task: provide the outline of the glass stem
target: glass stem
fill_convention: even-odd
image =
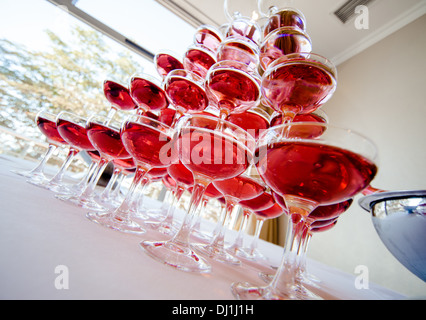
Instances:
[[[199,206],[202,201],[205,190],[208,185],[205,181],[195,178],[194,184],[190,201],[190,205],[179,230],[172,239],[171,241],[174,242],[185,245],[189,244],[189,240],[191,229],[193,217],[194,217]]]
[[[226,228],[225,227],[225,222],[232,212],[235,206],[235,202],[231,200],[227,199],[226,198],[226,203],[225,210],[222,210],[220,218],[218,222],[219,230],[219,231],[214,237],[211,243],[212,246],[223,247],[224,247],[224,241]]]
[[[265,220],[260,218],[257,218],[256,216],[256,224],[254,236],[252,243],[251,241],[250,251],[250,255],[253,255],[258,246],[258,242],[260,235],[261,230],[263,226]]]
[[[111,107],[106,117],[106,119],[104,123],[104,125],[108,125],[111,121],[117,112],[117,109],[113,107]]]
[[[295,222],[290,218],[287,227],[286,240],[284,246],[284,251],[281,263],[273,279],[269,285],[272,288],[276,291],[280,292],[284,292],[292,291],[297,285],[298,280],[297,277],[298,260],[299,244],[301,238],[299,234],[301,228],[298,228],[298,223],[304,223],[299,221]]]
[[[106,159],[101,157],[94,172],[89,181],[88,184],[80,196],[81,199],[88,199],[92,197],[94,193],[96,186],[104,171],[109,162],[110,161]]]
[[[64,175],[70,164],[71,164],[75,157],[79,152],[80,151],[74,148],[70,148],[66,159],[59,170],[54,177],[50,180],[49,184],[60,184],[62,181]]]
[[[303,229],[301,233],[300,249],[300,253],[298,265],[299,272],[301,273],[305,272],[306,268],[306,259],[308,247],[310,240],[312,235],[309,230],[309,226],[306,224],[304,224]]]
[[[171,199],[170,205],[169,205],[166,216],[162,222],[160,223],[172,224],[174,219],[174,213],[175,209],[181,198],[185,190],[184,188],[178,185],[177,185],[175,190],[174,195]]]
[[[118,168],[115,168],[111,177],[107,185],[103,191],[100,195],[100,198],[106,200],[111,198],[113,187],[116,182],[118,178],[121,174],[122,169]]]
[[[89,182],[90,178],[95,170],[97,166],[97,162],[93,161],[92,161],[86,173],[79,183],[75,185],[72,189],[74,190],[75,194],[81,194],[86,187]]]
[[[248,222],[249,217],[251,213],[250,210],[246,209],[243,209],[243,214],[242,221],[239,227],[238,233],[233,245],[229,248],[235,251],[240,250],[243,246],[243,240],[245,232]]]
[[[43,175],[43,172],[46,164],[49,159],[57,148],[57,146],[52,144],[49,144],[47,150],[39,164],[33,169],[29,172],[32,175]]]
[[[125,197],[120,206],[114,211],[113,215],[118,219],[129,220],[131,210],[137,210],[137,208],[132,208],[135,204],[135,192],[137,188],[141,185],[143,180],[145,180],[144,185],[148,179],[143,179],[148,171],[140,166],[137,166],[133,180]]]

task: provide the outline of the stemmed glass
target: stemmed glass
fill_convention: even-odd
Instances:
[[[162,85],[159,80],[147,74],[139,74],[131,77],[129,84],[129,88],[130,94],[138,106],[138,113],[142,115],[149,111],[154,111],[164,109],[169,106],[169,102],[162,87]]]
[[[87,185],[81,193],[76,195],[57,195],[58,199],[70,202],[82,207],[97,210],[101,210],[105,208],[97,202],[95,198],[95,188],[99,180],[107,165],[115,159],[126,159],[130,158],[130,154],[126,150],[121,140],[120,133],[120,125],[121,123],[107,116],[97,115],[93,115],[88,118],[86,125],[87,135],[92,144],[100,154],[100,158],[96,169],[89,181]]]
[[[161,77],[163,80],[167,75],[168,73],[174,70],[179,69],[184,69],[183,62],[182,64],[181,59],[177,58],[176,54],[165,50],[156,53],[154,57],[154,64],[158,73]]]
[[[78,153],[83,150],[87,151],[95,149],[87,136],[87,131],[85,127],[87,119],[76,114],[65,111],[63,111],[58,114],[56,121],[56,125],[58,132],[63,139],[68,142],[69,146],[70,146],[67,157],[59,170],[52,179],[45,183],[39,184],[41,187],[60,193],[66,193],[70,190],[63,182],[63,178],[67,169]]]
[[[194,184],[189,207],[179,230],[172,238],[166,241],[144,240],[140,245],[148,255],[165,264],[183,271],[201,273],[211,272],[211,265],[193,250],[190,244],[190,234],[193,217],[203,199],[203,194],[207,187],[212,181],[228,179],[239,175],[246,170],[251,160],[255,140],[243,130],[229,122],[223,121],[218,118],[201,115],[184,115],[176,124],[176,140],[179,159],[193,174]],[[222,131],[217,131],[218,122],[222,122]]]
[[[136,171],[131,185],[124,199],[118,208],[114,210],[95,212],[90,212],[86,215],[90,220],[109,228],[128,233],[142,234],[146,230],[138,223],[134,221],[133,215],[137,211],[135,195],[137,187],[144,185],[150,179],[144,179],[148,171],[153,168],[158,168],[167,167],[173,160],[173,155],[171,152],[172,129],[163,123],[151,118],[137,114],[127,118],[123,123],[120,132],[122,141],[127,151],[133,158],[136,163]]]
[[[260,80],[258,74],[245,64],[238,61],[226,60],[216,63],[210,68],[206,77],[205,85],[206,91],[210,104],[220,110],[220,117],[223,121],[232,113],[239,113],[249,109],[258,105],[260,98]]]
[[[185,53],[183,60],[183,64],[185,69],[196,74],[204,79],[208,71],[213,64],[217,62],[216,54],[209,49],[205,47],[197,45],[190,45]]]
[[[233,295],[239,299],[308,299],[319,298],[303,286],[298,277],[298,257],[300,236],[296,233],[295,224],[305,220],[316,207],[335,203],[351,198],[369,185],[378,171],[375,163],[376,153],[376,147],[371,141],[354,131],[337,128],[326,124],[314,123],[289,123],[268,129],[259,139],[255,153],[258,160],[256,165],[260,174],[267,185],[284,199],[292,223],[289,223],[282,261],[272,281],[267,286],[259,287],[246,283],[233,283],[232,288]],[[318,131],[318,126],[323,127],[321,136],[312,137],[304,135],[301,137],[296,133],[301,132],[301,125],[304,133],[308,127],[314,132]]]
[[[40,182],[42,183],[46,182],[48,178],[44,175],[44,169],[47,162],[50,158],[55,150],[59,147],[68,144],[59,134],[56,127],[56,115],[43,109],[37,113],[36,118],[36,122],[37,126],[41,132],[45,135],[49,144],[46,152],[37,166],[33,169],[29,171],[12,171],[17,174],[18,174],[27,178],[35,184]]]
[[[128,88],[121,84],[115,81],[107,79],[103,84],[103,88],[104,94],[107,100],[111,103],[111,107],[108,113],[106,123],[108,123],[114,116],[118,110],[132,110],[138,107],[134,100],[133,100],[131,96]]]
[[[237,265],[241,264],[241,261],[225,249],[225,229],[224,224],[226,220],[231,214],[235,206],[241,201],[255,198],[265,191],[265,186],[261,181],[257,181],[254,177],[250,176],[250,172],[245,173],[229,179],[213,181],[213,185],[222,193],[225,199],[225,204],[226,210],[220,220],[221,224],[221,228],[209,244],[198,244],[194,246],[198,251],[217,261]],[[247,171],[250,171],[250,166]]]
[[[336,84],[337,72],[332,62],[323,57],[313,53],[295,53],[280,57],[271,63],[263,75],[261,84],[264,101],[272,108],[283,115],[283,123],[291,122],[297,114],[307,114],[316,110],[331,98],[336,88]]]

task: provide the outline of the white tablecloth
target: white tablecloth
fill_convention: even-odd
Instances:
[[[243,263],[242,266],[234,267],[212,261],[212,272],[208,274],[192,274],[177,270],[153,260],[140,249],[139,242],[145,239],[157,240],[168,238],[150,230],[144,235],[131,235],[108,229],[89,221],[85,216],[87,210],[64,202],[55,198],[53,192],[28,184],[23,177],[9,171],[15,168],[31,169],[35,164],[0,155],[0,195],[1,199],[0,246],[0,299],[91,299],[222,300],[234,299],[230,289],[231,284],[236,281],[247,281],[258,284],[263,284],[258,275],[259,271],[270,270],[252,263]],[[322,290],[316,292],[326,298],[351,300],[362,299],[402,299],[402,295],[371,283],[368,289],[357,289],[355,285],[356,275],[347,274],[314,261],[308,259],[308,271],[322,280]],[[259,246],[261,251],[270,258],[271,265],[279,265],[283,248],[261,240]],[[59,276],[64,276],[63,269],[55,269],[59,266],[65,266],[69,276],[68,289],[58,289],[55,283]],[[236,233],[228,232],[227,239],[234,237]]]

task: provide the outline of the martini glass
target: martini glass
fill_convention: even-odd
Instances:
[[[120,127],[121,123],[107,116],[98,115],[94,115],[89,117],[86,124],[87,136],[92,144],[100,154],[100,158],[96,169],[84,190],[79,195],[58,195],[57,198],[61,200],[70,202],[82,207],[95,210],[101,210],[105,208],[97,202],[95,198],[95,189],[99,180],[107,165],[115,159],[126,159],[130,158],[130,154],[126,150],[121,140],[120,133]]]
[[[58,193],[66,193],[70,192],[70,188],[63,183],[63,178],[69,166],[79,152],[83,150],[87,151],[95,149],[87,136],[87,131],[85,127],[87,119],[76,114],[64,111],[61,111],[56,118],[56,126],[59,134],[70,146],[67,157],[59,170],[51,180],[38,185],[40,186]]]
[[[121,139],[127,151],[133,158],[136,164],[136,171],[131,185],[124,199],[117,209],[100,212],[90,212],[86,215],[90,220],[106,227],[126,233],[140,234],[145,232],[144,228],[133,220],[133,216],[137,210],[135,197],[137,188],[147,182],[149,179],[144,179],[148,171],[153,168],[159,168],[166,167],[172,162],[173,154],[171,154],[171,148],[170,143],[172,139],[172,129],[168,126],[158,121],[151,118],[136,114],[126,119],[123,123],[121,129]]]
[[[145,240],[140,245],[148,255],[160,262],[186,272],[202,273],[211,272],[211,265],[190,246],[190,237],[192,221],[198,207],[202,201],[205,190],[212,181],[228,179],[239,175],[246,170],[251,160],[254,143],[254,139],[243,130],[233,124],[215,117],[210,117],[202,115],[185,115],[176,124],[177,138],[176,142],[180,161],[193,173],[194,183],[189,207],[179,230],[170,240],[165,241]],[[223,130],[217,131],[218,122],[222,122]]]
[[[12,171],[19,175],[23,176],[27,178],[34,184],[41,183],[45,183],[48,179],[44,173],[44,169],[48,160],[49,160],[55,150],[59,147],[68,144],[59,134],[57,130],[56,123],[56,115],[44,109],[38,112],[36,116],[36,120],[37,126],[42,133],[46,136],[48,143],[48,148],[42,159],[37,166],[33,169],[29,171]]]
[[[334,66],[330,61],[323,57],[313,53],[295,53],[280,57],[269,65],[262,77],[262,95],[266,103],[272,108],[283,115],[283,123],[291,122],[297,114],[307,114],[316,110],[331,98],[336,88],[336,82],[337,72]]]
[[[288,228],[282,261],[272,281],[266,286],[259,287],[246,283],[233,283],[232,288],[233,295],[239,299],[313,299],[320,298],[305,288],[298,277],[298,264],[300,241],[301,237],[296,227],[298,223],[303,222],[319,205],[327,205],[343,201],[353,197],[367,187],[377,173],[376,158],[376,147],[370,140],[353,131],[318,123],[291,123],[274,127],[267,130],[258,141],[256,155],[258,160],[256,165],[260,174],[267,185],[284,199],[292,223],[288,223]],[[314,138],[306,137],[298,138],[299,126],[324,127],[323,134]]]

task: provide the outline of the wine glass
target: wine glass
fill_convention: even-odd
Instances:
[[[198,47],[206,48],[212,52],[216,53],[218,48],[223,40],[223,36],[220,30],[210,25],[201,25],[195,31],[193,40],[194,44]]]
[[[109,79],[105,79],[103,84],[103,88],[104,94],[106,98],[110,103],[111,107],[108,113],[106,124],[113,118],[117,111],[118,110],[132,110],[137,108],[138,106],[132,98],[130,94],[129,89],[125,86],[116,81],[111,80]]]
[[[238,61],[225,60],[218,62],[211,67],[208,72],[205,83],[206,93],[209,100],[210,104],[220,110],[220,119],[226,119],[232,113],[239,113],[254,107],[259,104],[260,96],[260,80],[257,74],[250,69],[247,65]]]
[[[193,246],[201,253],[220,262],[236,265],[242,264],[240,260],[225,249],[225,228],[224,224],[231,214],[235,206],[241,201],[255,198],[265,191],[265,187],[263,183],[250,175],[250,171],[251,167],[249,167],[246,173],[240,175],[229,179],[213,181],[213,185],[222,193],[225,199],[225,205],[226,209],[223,216],[220,218],[221,228],[209,244],[198,244]]]
[[[45,109],[42,109],[37,113],[36,118],[36,124],[39,129],[47,139],[48,143],[48,148],[46,152],[37,166],[33,169],[29,171],[14,170],[13,172],[17,174],[25,177],[32,181],[34,184],[39,183],[44,183],[48,179],[44,173],[44,169],[48,160],[49,160],[53,153],[57,148],[61,146],[65,146],[68,144],[59,134],[57,130],[56,123],[56,116],[58,115],[52,113]]]
[[[163,80],[167,75],[168,73],[174,70],[179,69],[184,69],[183,63],[182,63],[180,58],[178,58],[176,54],[171,52],[167,50],[160,50],[162,51],[157,52],[154,57],[154,64],[158,73],[161,77]]]
[[[148,171],[153,168],[158,168],[167,167],[173,160],[170,143],[172,139],[173,132],[171,128],[163,123],[151,118],[137,114],[129,117],[122,124],[120,133],[122,141],[126,150],[133,158],[136,164],[136,169],[134,178],[124,199],[118,208],[111,210],[95,212],[90,212],[86,215],[88,219],[109,228],[128,233],[140,234],[145,232],[145,229],[138,223],[134,221],[133,216],[137,210],[135,197],[137,188],[145,183],[147,183],[148,179],[144,179]]]
[[[186,70],[178,69],[170,72],[163,81],[165,92],[169,100],[176,110],[173,122],[171,125],[173,127],[177,120],[185,113],[197,113],[203,111],[209,104],[208,98],[204,89],[204,80],[200,76],[193,72]]]
[[[217,62],[216,54],[209,49],[203,46],[194,45],[190,45],[184,54],[183,63],[185,69],[196,74],[204,79],[207,73],[211,66]]]
[[[295,227],[300,221],[304,221],[317,206],[336,203],[351,198],[368,186],[377,173],[376,158],[376,147],[370,140],[351,130],[342,129],[326,124],[309,122],[285,124],[267,129],[259,139],[255,153],[257,160],[256,165],[260,174],[267,185],[284,199],[292,223],[289,223],[282,261],[272,281],[267,286],[257,287],[247,283],[233,283],[232,288],[233,295],[240,299],[309,299],[318,297],[304,287],[297,277],[298,263],[299,236]],[[316,131],[318,126],[323,127],[323,134],[314,138],[305,136],[301,138],[296,135],[300,130],[299,126],[310,127]]]
[[[211,271],[211,265],[190,246],[190,236],[193,217],[203,199],[203,195],[207,187],[212,181],[228,179],[239,175],[246,170],[251,160],[255,140],[239,127],[215,117],[211,117],[203,115],[184,115],[176,124],[176,140],[179,159],[193,174],[194,183],[189,207],[179,230],[172,238],[166,241],[146,240],[140,244],[146,253],[155,259],[165,264],[186,272],[205,273]],[[222,122],[222,131],[217,131],[218,122]]]
[[[227,121],[231,122],[245,130],[250,134],[256,139],[259,137],[260,133],[269,128],[270,126],[268,113],[259,106],[257,106],[241,113],[232,113],[227,117]]]
[[[81,193],[77,195],[58,195],[57,198],[61,200],[70,202],[82,207],[95,210],[102,210],[105,208],[97,202],[95,198],[95,189],[98,182],[107,165],[115,159],[126,159],[130,158],[130,154],[126,150],[121,140],[120,133],[120,128],[121,122],[113,119],[108,116],[98,115],[93,115],[88,118],[86,125],[87,135],[90,141],[99,153],[100,157],[97,168],[91,177],[87,185]]]
[[[231,36],[222,41],[217,50],[217,61],[230,60],[237,61],[241,62],[245,64],[254,71],[256,71],[259,64],[259,46],[249,39],[245,39],[240,37]]]
[[[129,87],[130,94],[138,106],[138,113],[143,114],[149,111],[154,111],[164,109],[169,106],[169,102],[159,80],[147,74],[142,74],[131,77]]]
[[[40,186],[58,193],[66,193],[70,191],[69,187],[63,183],[63,178],[67,169],[78,153],[83,150],[96,150],[87,136],[87,131],[85,127],[87,119],[74,113],[63,111],[58,114],[56,121],[56,125],[59,135],[70,145],[69,150],[66,158],[58,172],[48,181],[44,183],[38,184]]]
[[[323,57],[313,53],[295,53],[280,57],[271,64],[262,76],[262,96],[265,102],[272,108],[283,115],[283,123],[292,121],[296,115],[310,113],[316,110],[331,98],[336,88],[336,84],[337,72],[332,62]]]

